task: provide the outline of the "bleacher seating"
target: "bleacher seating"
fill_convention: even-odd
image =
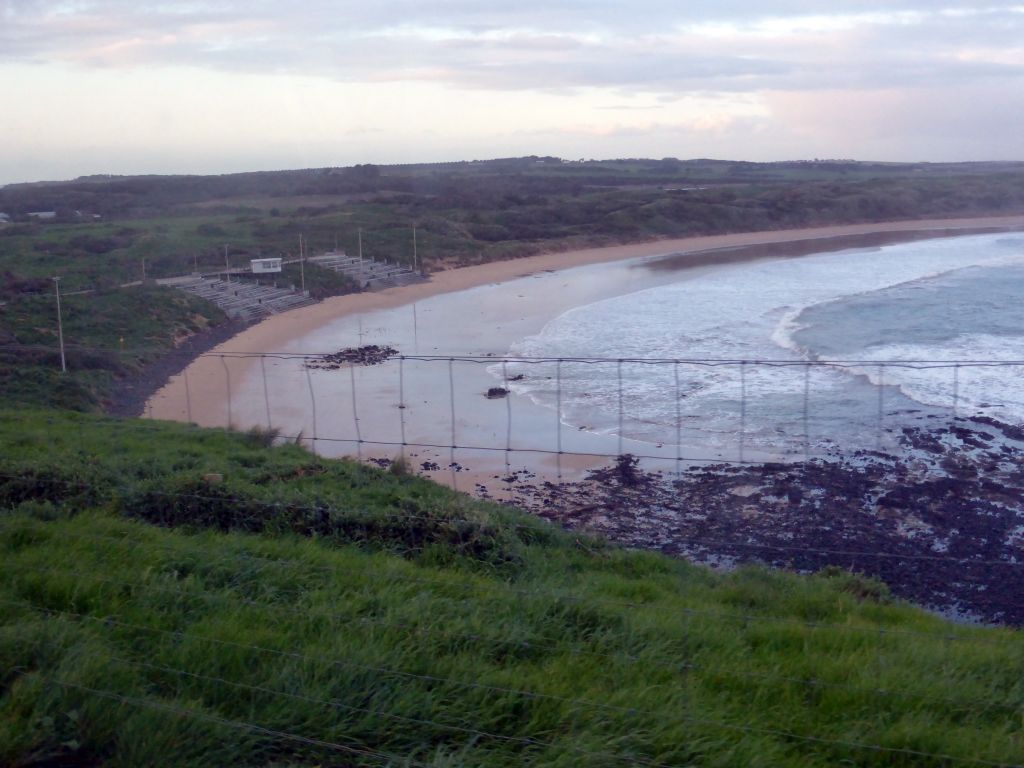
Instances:
[[[421,276],[405,265],[348,255],[344,252],[336,251],[310,257],[308,261],[324,268],[348,275],[363,287],[372,289],[388,287],[423,280]]]
[[[218,278],[202,277],[198,276],[187,280],[178,280],[173,283],[175,287],[206,299],[217,305],[230,317],[250,322],[291,309],[316,303],[308,294],[285,289],[261,285],[257,283],[242,281],[229,282]]]
[[[269,286],[243,279],[226,280],[219,277],[193,275],[163,279],[158,282],[183,290],[211,301],[232,318],[252,322],[291,309],[316,303],[307,293]],[[365,289],[378,289],[422,281],[423,276],[404,265],[349,256],[342,252],[332,252],[308,258],[309,262],[321,267],[346,274],[356,281]]]

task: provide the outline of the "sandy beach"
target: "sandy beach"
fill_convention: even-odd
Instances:
[[[481,394],[498,379],[481,364],[444,365],[442,361],[407,361],[400,373],[391,364],[310,376],[298,361],[244,357],[247,353],[322,354],[365,343],[389,343],[406,356],[502,357],[512,342],[538,330],[554,316],[581,304],[659,284],[669,269],[674,280],[763,259],[778,259],[941,236],[1024,230],[1024,216],[975,219],[929,220],[706,236],[554,253],[434,273],[428,282],[374,292],[339,297],[263,320],[197,359],[150,398],[145,412],[153,418],[190,421],[203,425],[242,428],[269,423],[292,435],[301,430],[312,448],[325,455],[395,456],[403,443],[490,447],[474,455],[442,448],[417,450],[414,461],[440,465],[434,475],[467,491],[474,484],[488,485],[497,472],[519,469],[553,474],[593,466],[619,450],[652,453],[651,444],[610,443],[608,437],[560,427],[554,416],[516,396],[487,402]],[[528,463],[517,453],[515,465],[501,447],[557,446],[563,451],[595,455],[592,459],[537,453]],[[677,454],[675,445],[661,453],[669,461]],[[457,472],[447,466],[452,461],[469,471]],[[637,260],[643,260],[645,270],[634,269]]]

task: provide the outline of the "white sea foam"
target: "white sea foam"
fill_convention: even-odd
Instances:
[[[853,366],[852,370],[867,376],[873,385],[897,386],[904,395],[922,404],[955,409],[962,415],[987,415],[1004,420],[1020,422],[1024,419],[1024,337],[982,334],[963,334],[942,345],[896,344],[874,347],[861,356],[864,360],[893,361],[920,361],[903,366],[886,365],[880,372],[878,367],[867,365]],[[1002,361],[990,366],[969,364],[959,365],[944,361]]]
[[[526,357],[586,357],[740,361],[774,360],[800,364],[807,356],[793,336],[801,328],[801,314],[810,307],[925,279],[970,267],[1024,263],[1024,239],[1001,234],[932,240],[879,248],[733,266],[676,282],[575,308],[550,321],[541,332],[513,344],[509,354]],[[791,417],[779,412],[778,400],[800,401],[807,388],[817,397],[849,386],[850,372],[873,376],[871,368],[852,370],[844,368],[804,370],[804,365],[776,368],[735,364],[658,366],[633,363],[590,365],[564,362],[557,371],[554,365],[509,365],[509,374],[524,376],[511,389],[549,407],[560,400],[565,423],[603,433],[617,433],[620,423],[628,436],[653,442],[669,442],[680,425],[709,432],[735,433],[740,417],[753,438],[768,438],[793,426]],[[893,346],[873,349],[870,360],[942,357],[949,359],[969,350],[973,357],[1002,359],[1011,353],[1006,337],[970,337],[942,350]],[[963,407],[975,408],[998,399],[1008,413],[1024,415],[1011,391],[1013,375],[971,371],[962,378]],[[892,376],[905,395],[931,405],[950,405],[949,372],[906,372]],[[747,405],[740,415],[740,394],[746,394]]]

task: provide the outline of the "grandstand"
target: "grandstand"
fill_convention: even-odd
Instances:
[[[306,260],[320,267],[348,275],[365,289],[375,289],[416,282],[422,279],[421,275],[406,265],[348,255],[343,251],[334,251],[310,257]]]
[[[251,322],[291,309],[316,303],[316,299],[309,296],[308,292],[299,292],[285,288],[272,287],[246,281],[236,281],[230,282],[219,278],[195,275],[161,282],[211,301],[233,319]]]
[[[307,291],[267,286],[241,277],[251,275],[249,269],[234,269],[225,273],[205,275],[196,274],[156,281],[209,300],[215,304],[231,318],[248,322],[254,322],[274,314],[315,303],[317,299],[312,298]],[[347,255],[344,251],[333,251],[305,259],[308,263],[350,276],[363,290],[375,290],[424,280],[422,275],[405,265]],[[292,259],[284,263],[297,263],[299,259]]]

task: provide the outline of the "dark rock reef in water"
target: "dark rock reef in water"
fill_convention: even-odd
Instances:
[[[515,473],[505,478],[516,504],[568,527],[585,529],[632,547],[653,549],[720,567],[755,561],[804,572],[835,566],[882,579],[896,595],[944,612],[983,621],[1024,626],[1024,430],[986,418],[960,419],[940,428],[904,428],[899,436],[901,455],[865,451],[791,464],[717,465],[687,469],[680,475],[644,471],[632,457],[620,457],[612,466],[592,471],[584,481],[572,483],[539,482]]]

